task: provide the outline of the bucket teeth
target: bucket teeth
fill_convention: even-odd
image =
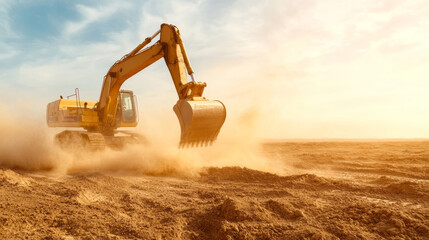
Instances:
[[[197,140],[193,139],[195,140],[191,140],[185,141],[187,140],[182,140],[179,144],[179,148],[185,148],[202,147],[206,147],[211,146],[216,139],[205,139]]]

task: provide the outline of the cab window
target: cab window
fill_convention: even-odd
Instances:
[[[134,122],[136,121],[135,110],[134,111],[133,97],[130,93],[124,92],[122,94],[121,92],[121,97],[122,117],[122,121],[125,122]]]

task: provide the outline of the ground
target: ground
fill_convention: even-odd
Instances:
[[[77,172],[59,175],[3,167],[0,171],[0,238],[5,239],[153,239],[429,239],[429,141],[410,141],[311,142],[305,141],[264,143],[262,147],[266,159],[275,159],[272,164],[283,162],[288,170],[286,174],[279,175],[254,169],[234,166],[202,168],[196,176],[182,176],[166,175],[162,176],[101,172]]]

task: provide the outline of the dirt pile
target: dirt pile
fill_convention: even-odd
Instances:
[[[149,175],[144,172],[95,170],[69,173],[23,171],[3,167],[0,171],[0,238],[98,239],[259,239],[429,239],[429,184],[427,175],[429,159],[428,142],[364,143],[272,143],[264,146],[266,157],[276,163],[281,159],[299,174],[282,176],[244,167],[204,167],[197,175],[181,175],[171,171]],[[280,152],[286,152],[288,156],[283,158]],[[291,154],[294,160],[289,162]]]

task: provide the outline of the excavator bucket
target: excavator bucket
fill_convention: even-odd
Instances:
[[[179,100],[173,108],[179,120],[181,127],[181,134],[180,147],[191,146],[206,146],[212,143],[217,137],[226,117],[226,109],[222,102],[218,101],[212,101],[204,99],[205,100]]]

